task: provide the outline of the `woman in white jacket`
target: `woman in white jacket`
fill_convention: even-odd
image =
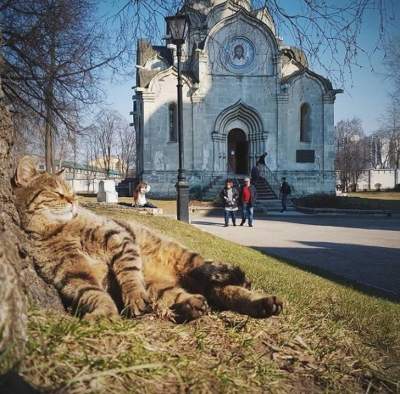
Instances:
[[[147,194],[150,190],[150,185],[144,182],[140,182],[137,186],[133,195],[134,203],[131,205],[140,208],[155,208],[157,207],[147,201],[146,196],[146,192]]]

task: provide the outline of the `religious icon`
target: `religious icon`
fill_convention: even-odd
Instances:
[[[234,58],[238,59],[240,60],[244,58],[244,49],[242,45],[241,44],[234,46]]]
[[[252,64],[254,59],[255,53],[254,45],[250,40],[245,37],[232,37],[225,42],[223,53],[223,62],[227,68],[231,71],[247,71]]]

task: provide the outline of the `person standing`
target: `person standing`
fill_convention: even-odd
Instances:
[[[220,196],[224,204],[224,218],[225,222],[224,227],[229,227],[229,218],[231,218],[233,226],[236,226],[236,213],[238,210],[239,193],[235,187],[231,179],[227,179],[224,189],[221,191]]]
[[[250,178],[246,177],[244,180],[244,184],[241,189],[240,194],[240,199],[242,207],[242,220],[239,226],[243,226],[247,219],[249,227],[253,227],[254,208],[255,202],[256,204],[257,195],[255,186],[250,183]]]
[[[291,189],[288,183],[287,182],[285,177],[282,177],[282,181],[280,189],[280,196],[282,207],[281,212],[283,212],[287,210],[287,201],[288,195],[292,194],[291,193]]]

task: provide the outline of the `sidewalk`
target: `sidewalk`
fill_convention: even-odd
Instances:
[[[379,294],[400,301],[400,217],[331,216],[309,215],[296,212],[283,213],[275,212],[264,218],[256,220],[253,228],[239,226],[224,228],[222,216],[193,216],[192,224],[203,230],[228,240],[257,249],[265,253],[277,256],[307,267],[324,276],[344,279],[358,284]]]

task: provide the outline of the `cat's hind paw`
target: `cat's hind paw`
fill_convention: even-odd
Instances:
[[[274,296],[262,296],[251,301],[249,311],[249,315],[256,318],[266,318],[274,315],[278,315],[282,312],[283,308],[283,303],[278,297]]]

